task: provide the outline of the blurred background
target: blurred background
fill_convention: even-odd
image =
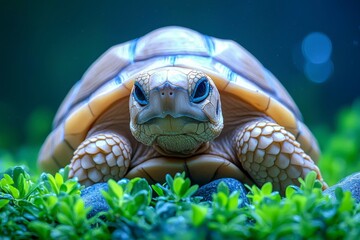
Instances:
[[[170,25],[178,25],[188,27],[208,35],[237,41],[261,61],[260,62],[274,74],[288,90],[303,114],[304,120],[319,140],[323,153],[320,163],[325,179],[332,183],[351,172],[360,171],[360,104],[359,100],[360,80],[360,2],[355,1],[219,1],[103,1],[14,1],[0,1],[0,172],[8,167],[18,164],[27,164],[31,171],[37,172],[35,162],[38,149],[50,130],[52,118],[61,102],[74,83],[79,80],[88,67],[105,51],[112,46],[139,37],[157,28]]]

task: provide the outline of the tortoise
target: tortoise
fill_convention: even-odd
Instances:
[[[274,189],[282,192],[290,184],[299,184],[298,177],[304,177],[311,171],[315,171],[325,189],[326,185],[316,164],[319,156],[319,148],[316,140],[308,128],[304,125],[300,111],[288,93],[272,73],[262,66],[256,58],[234,41],[214,38],[183,27],[172,26],[155,30],[137,39],[114,46],[104,53],[86,72],[80,81],[75,84],[62,103],[53,121],[53,130],[45,141],[40,151],[38,162],[43,170],[53,172],[70,163],[70,177],[77,177],[79,182],[87,186],[112,179],[143,177],[152,183],[164,181],[165,175],[184,171],[193,182],[202,185],[217,179],[226,177],[235,178],[246,184],[259,186],[269,181],[273,183]]]

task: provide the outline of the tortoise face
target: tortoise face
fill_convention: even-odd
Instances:
[[[210,77],[199,71],[187,69],[171,67],[172,68],[163,68],[140,74],[136,79],[131,93],[129,105],[130,109],[130,128],[133,135],[136,139],[146,145],[153,146],[160,154],[175,156],[187,156],[194,153],[204,146],[204,144],[212,140],[219,135],[223,127],[223,121],[220,98],[219,92]]]

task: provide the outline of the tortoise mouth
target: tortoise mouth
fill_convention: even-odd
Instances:
[[[166,156],[179,156],[186,157],[195,153],[204,143],[209,141],[206,132],[208,128],[208,123],[200,122],[191,118],[186,117],[175,118],[168,116],[164,118],[157,118],[150,120],[149,124],[144,125],[145,129],[148,128],[149,133],[152,135],[153,139],[151,144],[156,151]]]
[[[193,118],[187,117],[179,117],[175,118],[168,115],[166,117],[162,118],[157,117],[150,120],[140,125],[144,125],[145,130],[148,129],[149,134],[158,137],[162,136],[189,135],[198,135],[199,129],[198,131],[200,125],[206,125],[208,122],[198,120]],[[200,129],[204,129],[206,127],[201,126]]]
[[[130,171],[124,176],[127,178],[132,178],[139,177],[147,179],[148,182],[152,184],[157,183],[164,183],[166,175],[169,174],[173,176],[179,172],[185,172],[193,184],[203,185],[220,178],[234,178],[246,184],[253,184],[237,166],[231,162],[218,156],[205,154],[188,158],[181,158],[161,157],[148,160],[130,169]]]
[[[175,114],[165,113],[163,114],[158,116],[154,116],[151,118],[144,120],[142,120],[138,119],[137,123],[141,125],[142,124],[151,124],[164,121],[165,120],[169,121],[170,120],[176,121],[195,122],[209,122],[209,120],[201,116],[188,116],[179,114]]]
[[[203,122],[204,123],[209,121],[207,121],[198,119],[186,116],[176,117],[174,117],[170,115],[166,115],[165,117],[155,117],[141,124],[143,125],[152,126],[157,126],[162,130],[160,135],[176,135],[181,134],[192,133],[195,131],[191,131],[190,132],[191,128],[196,128],[196,125]]]

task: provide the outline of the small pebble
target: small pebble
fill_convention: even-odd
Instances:
[[[343,179],[338,183],[332,186],[325,190],[324,191],[323,193],[335,198],[335,191],[337,187],[339,187],[343,189],[345,191],[349,191],[351,192],[353,197],[357,203],[360,203],[360,172],[357,172]]]

